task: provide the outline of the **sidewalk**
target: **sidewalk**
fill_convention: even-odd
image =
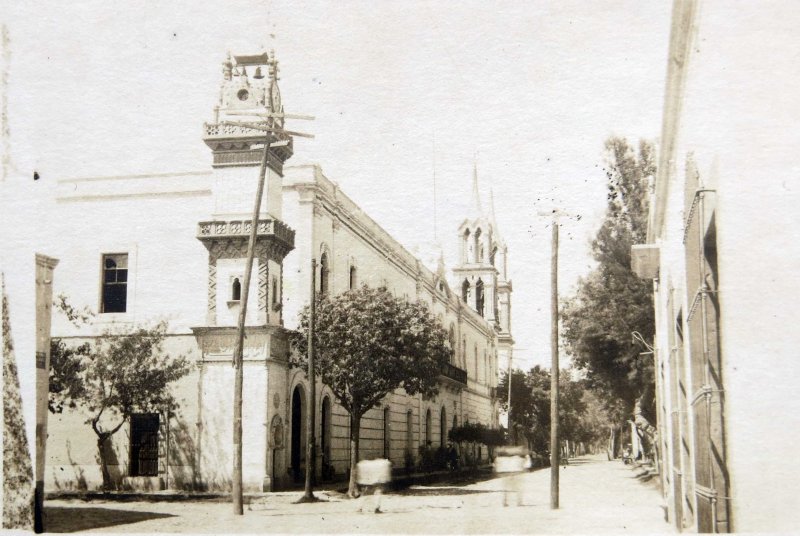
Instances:
[[[131,502],[60,500],[46,501],[47,531],[58,532],[90,531],[98,532],[289,533],[449,534],[622,533],[673,533],[672,527],[664,521],[661,497],[654,485],[641,483],[636,477],[637,471],[619,461],[608,462],[602,457],[585,457],[574,461],[561,471],[561,509],[553,511],[549,507],[549,468],[522,475],[523,506],[502,508],[503,493],[509,478],[498,478],[466,485],[442,484],[435,486],[416,485],[400,492],[384,495],[381,507],[383,514],[359,513],[360,503],[333,491],[318,492],[317,496],[327,501],[313,504],[292,504],[303,492],[271,493],[255,499],[246,507],[245,516],[233,516],[230,503],[198,501],[176,502]]]

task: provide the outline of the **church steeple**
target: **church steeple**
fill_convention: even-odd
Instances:
[[[462,300],[482,316],[492,322],[497,322],[496,295],[497,271],[493,265],[494,260],[495,243],[492,223],[484,211],[481,203],[476,162],[473,167],[471,197],[467,217],[459,227],[458,233],[461,246],[461,263],[453,270],[458,279],[455,287],[462,289]]]
[[[511,298],[512,286],[507,274],[508,249],[498,232],[495,212],[493,192],[490,191],[489,202],[486,213],[481,203],[477,166],[474,163],[471,185],[471,196],[467,211],[466,217],[458,228],[457,235],[461,248],[461,261],[453,270],[453,279],[451,288],[459,292],[463,303],[487,320],[494,329],[497,336],[497,362],[500,370],[507,370],[512,357],[514,341],[511,332]]]
[[[473,169],[472,190],[471,196],[469,217],[476,218],[483,216],[483,211],[481,205],[478,181],[477,161],[476,163],[475,161]]]

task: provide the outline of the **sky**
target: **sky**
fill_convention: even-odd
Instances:
[[[247,53],[274,48],[280,63],[282,99],[287,112],[314,115],[315,121],[286,121],[290,128],[315,134],[315,140],[297,139],[291,165],[315,163],[388,232],[426,261],[436,241],[443,246],[447,265],[454,266],[458,256],[457,229],[468,209],[473,165],[477,166],[484,206],[492,190],[498,227],[509,248],[515,364],[525,368],[550,361],[550,221],[538,214],[558,208],[573,216],[562,221],[559,272],[560,297],[568,297],[593,264],[588,247],[605,211],[604,141],[612,135],[657,141],[661,124],[671,3],[651,1],[527,2],[293,2],[277,0],[256,2],[14,2],[6,6],[7,39],[5,49],[8,135],[4,148],[10,179],[27,180],[35,169],[44,182],[75,177],[210,169],[211,153],[202,141],[202,122],[211,120],[226,52]]]

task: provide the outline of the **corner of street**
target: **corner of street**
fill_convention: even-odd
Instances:
[[[337,491],[320,491],[315,494],[324,501],[307,504],[294,504],[303,491],[262,494],[252,498],[246,506],[244,516],[234,516],[230,503],[204,500],[119,502],[104,500],[81,501],[61,499],[46,501],[49,532],[292,533],[431,534],[457,534],[674,533],[673,527],[665,521],[662,497],[657,488],[657,480],[640,468],[625,465],[619,460],[607,461],[604,454],[575,458],[560,470],[560,510],[549,509],[549,470],[539,470],[514,476],[494,477],[478,482],[446,481],[433,485],[417,485],[398,492],[383,494],[378,515],[373,512],[373,497],[368,496],[352,501]],[[515,494],[509,495],[509,507],[503,507],[504,493],[519,488],[519,507]]]

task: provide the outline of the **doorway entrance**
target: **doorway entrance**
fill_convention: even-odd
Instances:
[[[304,392],[301,386],[297,385],[293,391],[291,407],[291,474],[293,479],[296,483],[303,481],[304,477],[305,463],[305,449],[303,448],[305,441],[304,396]]]

